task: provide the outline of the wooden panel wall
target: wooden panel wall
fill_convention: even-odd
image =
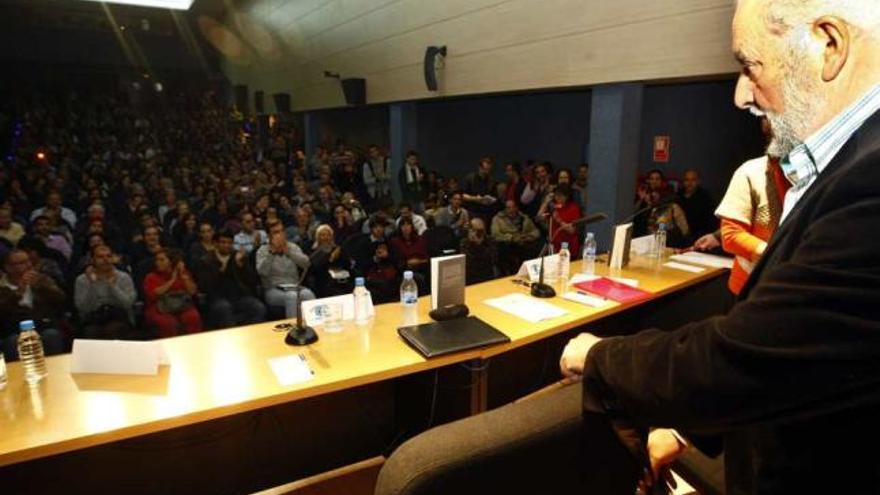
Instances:
[[[296,111],[345,105],[338,82],[323,77],[324,70],[367,79],[367,102],[374,103],[459,95],[583,86],[614,82],[707,76],[736,72],[729,47],[733,0],[469,0],[253,0],[223,22],[243,38],[250,48],[242,59],[225,64],[231,81],[269,92],[290,91]],[[434,94],[426,90],[422,73],[423,52],[428,45],[446,45],[449,52],[440,76],[440,90]],[[265,32],[281,50],[267,51],[255,33]]]

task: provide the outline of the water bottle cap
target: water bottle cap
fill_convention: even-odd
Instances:
[[[21,331],[25,331],[34,330],[35,328],[35,324],[33,320],[25,320],[21,321],[19,326],[20,330]]]
[[[365,284],[365,279],[362,277],[356,277],[355,280],[355,286],[364,286]]]
[[[561,248],[564,249],[568,249],[569,247],[569,243],[567,242],[562,242],[561,244]]]
[[[409,280],[413,279],[413,272],[411,271],[405,271],[404,274],[404,278],[405,280]]]

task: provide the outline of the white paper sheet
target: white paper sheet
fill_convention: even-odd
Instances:
[[[269,364],[280,385],[285,386],[301,383],[308,381],[314,378],[314,373],[303,354],[295,354],[269,359]]]
[[[515,293],[497,298],[485,300],[484,303],[491,306],[525,320],[534,323],[562,316],[569,312],[565,309],[539,300],[527,295],[519,293]]]
[[[631,253],[635,255],[646,255],[650,254],[654,247],[654,240],[655,240],[653,235],[647,235],[631,239],[630,247]]]
[[[159,342],[75,339],[73,344],[70,373],[128,374],[133,375],[157,375],[159,364],[167,364],[167,357]]]
[[[664,266],[669,268],[694,273],[699,273],[704,272],[707,268],[677,262],[673,261],[670,261],[664,264]]]
[[[697,252],[688,252],[683,254],[674,255],[670,257],[671,260],[716,268],[723,268],[732,269],[734,260],[731,258],[703,253]]]
[[[565,299],[592,307],[597,308],[606,306],[612,304],[613,302],[579,291],[568,291],[561,296]]]

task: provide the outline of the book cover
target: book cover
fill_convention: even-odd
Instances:
[[[462,254],[431,258],[431,309],[443,308],[451,305],[464,304],[465,300],[466,270],[466,257]]]
[[[621,303],[626,303],[644,300],[653,297],[653,293],[615,281],[605,277],[602,277],[597,279],[578,283],[574,285],[578,289]]]

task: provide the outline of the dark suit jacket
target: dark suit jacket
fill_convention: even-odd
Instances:
[[[728,493],[875,493],[880,491],[880,457],[874,451],[880,443],[880,327],[880,115],[875,114],[856,132],[809,189],[777,231],[730,314],[687,325],[673,332],[650,330],[628,337],[609,338],[593,347],[587,359],[584,380],[584,407],[587,412],[600,412],[641,427],[670,426],[696,432],[724,435]],[[867,454],[857,453],[857,446],[867,447]]]
[[[414,208],[416,204],[423,202],[426,197],[428,187],[427,178],[427,173],[423,167],[417,166],[421,173],[422,180],[419,182],[407,183],[407,166],[405,163],[398,173],[398,180],[403,200],[409,202]]]

